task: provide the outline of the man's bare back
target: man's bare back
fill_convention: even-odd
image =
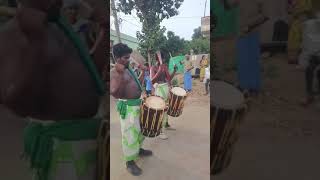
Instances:
[[[91,117],[96,114],[99,103],[99,96],[95,87],[94,82],[80,58],[74,46],[57,27],[53,24],[41,26],[35,29],[28,29],[28,27],[36,27],[38,26],[25,26],[21,24],[19,19],[15,18],[7,23],[0,32],[0,90],[1,94],[0,99],[0,103],[4,104],[16,113],[22,116],[28,116],[45,120],[62,120],[72,118],[82,118]]]

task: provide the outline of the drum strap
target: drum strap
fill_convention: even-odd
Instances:
[[[129,99],[127,100],[118,100],[117,105],[117,110],[119,113],[122,119],[125,119],[126,118],[127,110],[127,106],[140,106],[142,101],[141,99]]]
[[[161,92],[162,96],[167,96],[167,94],[164,89],[164,86],[168,84],[164,84],[162,85],[158,85],[159,91]]]
[[[90,55],[88,50],[85,48],[84,44],[79,37],[73,30],[71,26],[69,25],[64,17],[61,17],[60,19],[55,22],[58,26],[65,34],[67,38],[71,41],[77,50],[79,54],[81,60],[83,64],[84,64],[91,76],[91,77],[95,83],[96,88],[98,93],[102,96],[106,93],[105,84],[102,79],[98,72],[96,67]]]
[[[140,89],[141,92],[143,89],[141,84],[138,78],[131,68],[129,66],[128,71],[129,71],[131,75],[134,79]]]

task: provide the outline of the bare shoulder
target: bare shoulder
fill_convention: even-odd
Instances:
[[[110,70],[110,77],[111,79],[119,76],[119,73],[115,70],[117,69],[113,68]]]
[[[19,30],[17,22],[13,19],[3,25],[0,29],[0,51],[1,57],[4,57],[6,53],[14,54],[13,51],[19,51],[24,47],[28,47],[28,42],[27,40],[20,30]]]
[[[19,29],[17,23],[12,20],[4,24],[0,29],[0,58],[1,56],[0,63],[0,71],[3,70],[7,69],[9,67],[15,67],[18,65],[23,64],[23,59],[24,61],[29,58],[25,56],[28,55],[24,52],[28,52],[30,50],[30,46],[28,45],[28,41],[21,31]]]

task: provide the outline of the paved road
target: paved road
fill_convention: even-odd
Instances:
[[[162,140],[158,138],[149,138],[145,140],[144,147],[153,150],[154,156],[138,160],[138,164],[143,170],[143,174],[139,177],[133,177],[126,171],[124,162],[122,161],[121,136],[119,119],[115,110],[115,100],[111,98],[111,118],[111,150],[110,154],[111,158],[111,180],[136,180],[134,179],[144,180],[206,180],[210,179],[210,145],[209,112],[209,102],[204,103],[198,102],[193,103],[194,99],[190,98],[188,99],[184,109],[183,115],[173,120],[169,119],[170,124],[178,130],[174,131],[168,132],[169,140]]]

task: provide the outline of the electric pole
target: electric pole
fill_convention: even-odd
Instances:
[[[205,2],[204,14],[204,18],[206,15],[206,10],[207,0]]]
[[[119,23],[117,15],[117,13],[115,5],[115,1],[113,0],[111,0],[111,8],[112,12],[115,22],[115,27],[118,39],[118,43],[121,43],[120,32],[119,27]]]

